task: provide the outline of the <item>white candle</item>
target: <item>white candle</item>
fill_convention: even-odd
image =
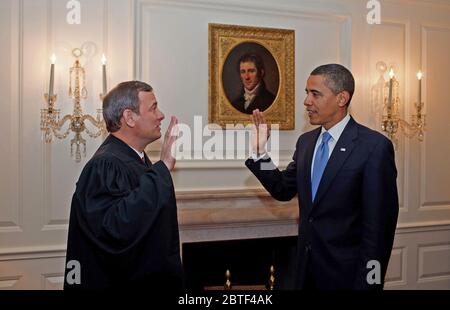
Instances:
[[[393,83],[394,73],[392,68],[391,67],[389,74],[390,79],[389,84],[389,89],[388,106],[388,114],[390,114],[392,103],[392,91]]]
[[[419,107],[421,103],[421,85],[422,73],[419,69],[419,73],[418,71],[417,76],[419,82],[418,95],[418,101],[417,103]]]
[[[53,96],[54,80],[54,67],[56,58],[54,54],[51,57],[51,67],[50,74],[49,89],[48,93],[49,99]]]
[[[104,54],[102,56],[101,62],[102,60],[102,70],[103,90],[103,95],[106,95],[107,90],[107,86],[106,69],[106,58]]]

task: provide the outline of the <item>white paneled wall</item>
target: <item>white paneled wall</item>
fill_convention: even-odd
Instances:
[[[163,112],[168,116],[177,115],[184,124],[192,125],[195,115],[203,116],[203,124],[207,124],[208,104],[208,23],[219,23],[295,29],[295,55],[296,130],[280,133],[281,163],[287,164],[298,136],[310,128],[303,112],[303,89],[310,70],[326,62],[339,62],[350,67],[356,78],[357,88],[352,104],[352,113],[359,122],[379,130],[379,108],[371,100],[371,88],[378,79],[375,63],[380,60],[395,66],[400,85],[401,115],[409,120],[418,89],[415,73],[420,69],[425,72],[422,91],[427,117],[427,131],[424,143],[401,137],[396,152],[401,209],[398,228],[387,278],[387,289],[450,289],[450,153],[450,99],[445,91],[450,83],[450,1],[433,0],[399,0],[381,1],[381,25],[369,25],[366,21],[366,0],[279,0],[226,0],[81,0],[81,25],[71,25],[66,22],[66,0],[0,0],[0,33],[2,38],[0,88],[3,118],[0,124],[2,147],[0,157],[0,289],[52,289],[61,287],[63,278],[66,235],[71,196],[81,169],[100,143],[100,139],[87,139],[88,156],[79,165],[71,158],[69,138],[46,146],[42,141],[39,127],[40,111],[44,104],[43,95],[47,88],[51,53],[56,53],[55,89],[58,95],[57,105],[67,114],[72,104],[67,95],[69,68],[73,61],[69,50],[86,44],[93,47],[92,55],[83,60],[87,77],[88,98],[82,105],[92,115],[100,105],[98,95],[101,91],[101,54],[105,53],[108,60],[108,83],[110,87],[121,81],[134,78],[147,81],[154,87]],[[260,187],[240,160],[188,161],[181,160],[174,175],[175,187],[180,192],[200,191],[218,193],[225,191]],[[148,150],[153,154],[157,144]]]

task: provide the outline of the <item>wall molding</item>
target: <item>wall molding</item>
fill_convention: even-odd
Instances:
[[[427,201],[425,200],[426,194],[426,178],[424,177],[426,174],[426,166],[427,150],[423,142],[421,146],[420,168],[419,175],[420,179],[419,202],[419,212],[450,210],[450,201],[437,202]],[[445,26],[434,23],[427,22],[427,23],[420,23],[421,47],[421,52],[422,50],[421,59],[422,65],[425,72],[428,72],[428,64],[427,60],[428,56],[428,31],[435,31],[450,32],[450,26]],[[427,98],[428,89],[426,79],[425,81],[424,90],[422,94],[424,98]],[[428,106],[426,103],[424,110],[424,113],[427,114]]]
[[[0,289],[9,289],[13,288],[15,284],[19,282],[22,277],[22,275],[18,275],[16,276],[12,276],[0,277]]]
[[[64,273],[58,272],[54,273],[49,273],[41,274],[41,289],[47,290],[51,290],[56,288],[54,287],[62,287],[64,284]]]
[[[9,103],[11,107],[11,137],[12,147],[7,154],[11,157],[7,159],[12,161],[11,169],[17,173],[11,173],[11,185],[12,185],[10,205],[6,206],[12,210],[12,218],[0,221],[0,233],[12,233],[23,232],[23,201],[22,197],[23,189],[23,169],[21,164],[23,161],[23,138],[22,125],[23,121],[22,117],[23,105],[23,23],[24,17],[23,0],[11,1],[11,59],[10,75],[11,83],[11,100]]]
[[[329,21],[331,17],[334,21],[343,22],[347,21],[350,17],[350,15],[339,12],[329,13],[330,6],[327,6],[327,11],[318,7],[313,7],[311,1],[309,6],[305,9],[305,3],[301,3],[296,5],[288,4],[275,4],[272,2],[257,2],[229,0],[225,1],[221,1],[187,0],[183,1],[177,0],[134,0],[137,1],[136,8],[139,12],[151,6],[161,6],[188,9],[199,9],[211,11],[222,11],[257,14],[259,15],[263,14],[273,16],[292,17],[306,19],[317,19]],[[334,5],[332,8],[336,8]]]
[[[410,203],[409,198],[409,182],[410,168],[409,170],[411,159],[410,155],[411,153],[411,145],[409,139],[406,139],[399,131],[398,136],[400,149],[395,151],[396,155],[400,151],[401,155],[404,160],[400,163],[402,166],[401,172],[403,181],[400,185],[400,191],[402,194],[402,201],[400,205],[400,212],[408,212]],[[402,38],[404,47],[402,52],[404,61],[403,63],[397,63],[398,66],[403,69],[402,71],[405,77],[409,75],[410,54],[409,49],[411,39],[411,24],[408,20],[398,19],[394,19],[383,19],[383,23],[377,26],[388,28],[391,27],[396,29],[400,28],[403,32],[403,36]],[[401,92],[401,98],[403,102],[409,101],[409,84],[406,78],[403,87],[403,92]],[[400,110],[401,116],[404,120],[408,118],[404,116],[409,114],[409,105],[403,103],[404,108]],[[380,115],[375,130],[384,135],[386,134],[381,129],[381,113]],[[369,31],[370,35],[379,28],[375,27],[369,27]],[[374,64],[370,64],[369,69],[371,73],[375,71]],[[369,46],[369,50],[372,50],[373,40],[370,40]],[[380,109],[382,107],[377,105],[376,109]],[[386,59],[378,59],[385,62],[386,62]]]
[[[62,244],[58,245],[25,246],[22,247],[8,248],[0,248],[0,262],[4,261],[49,258],[65,257],[66,253],[66,244]],[[445,221],[434,221],[420,222],[397,224],[396,235],[411,234],[416,233],[427,232],[450,231],[450,220]],[[184,230],[188,230],[192,228],[197,229],[201,227],[207,229],[217,227],[215,226],[197,226],[197,228],[193,227],[185,227]],[[275,225],[277,223],[271,223],[268,225],[261,223],[252,225],[261,227]],[[223,227],[234,228],[237,227],[232,224]],[[247,227],[253,226],[248,224],[247,224]],[[284,221],[282,225],[287,224]],[[293,224],[293,220],[289,223]]]
[[[401,223],[397,224],[396,234],[405,234],[421,232],[425,232],[442,231],[450,229],[450,220],[444,220],[440,221],[425,221],[417,222]]]
[[[283,211],[286,218],[278,221],[246,223],[223,223],[219,225],[206,225],[191,223],[182,227],[180,224],[180,235],[183,235],[182,242],[188,242],[201,241],[202,238],[206,240],[211,237],[215,240],[226,240],[242,238],[243,234],[246,230],[250,229],[258,233],[258,238],[264,237],[266,233],[268,238],[273,231],[284,231],[288,235],[296,235],[297,222],[289,218],[289,211],[287,206]],[[66,256],[66,244],[61,244],[57,245],[51,245],[29,246],[10,248],[0,248],[0,262],[47,259],[50,258],[62,258]],[[397,225],[396,235],[401,236],[426,232],[441,232],[450,231],[450,220],[446,221],[434,222],[419,222]],[[229,231],[229,235],[226,239],[214,233],[222,229]],[[402,271],[406,266],[406,258],[402,258]],[[394,280],[396,286],[401,284]],[[196,236],[195,240],[193,241],[192,236]],[[431,243],[423,245],[436,245]],[[394,247],[395,250],[400,247]],[[202,234],[198,233],[203,230]],[[253,237],[249,235],[245,237]]]
[[[450,244],[448,240],[447,242],[433,243],[423,244],[419,244],[417,253],[418,257],[417,259],[418,263],[418,271],[417,276],[418,274],[417,282],[422,283],[438,281],[445,280],[450,280],[450,271],[449,266],[442,266],[443,268],[447,267],[447,270],[437,273],[426,274],[425,269],[426,259],[425,254],[429,253],[441,251],[448,251],[450,254]]]
[[[0,262],[4,261],[19,260],[37,259],[48,258],[65,257],[67,245],[65,244],[61,245],[56,245],[28,246],[12,248],[4,248],[0,249]]]
[[[41,145],[42,147],[42,192],[43,194],[41,208],[42,206],[42,220],[41,224],[42,226],[41,231],[53,228],[54,223],[51,218],[52,202],[51,196],[52,198],[52,164],[51,166],[52,158],[52,147],[54,142],[56,138],[55,137],[52,143],[47,143],[42,139]],[[47,45],[47,55],[50,55],[55,49],[54,43],[53,20],[53,0],[46,0],[46,16],[47,38],[46,47]]]
[[[444,201],[446,202],[432,202],[424,203],[420,205],[419,210],[423,212],[425,211],[429,211],[433,210],[437,211],[444,210],[450,210],[450,202],[448,201]]]
[[[349,65],[351,64],[351,15],[338,12],[326,12],[313,7],[306,8],[300,5],[274,5],[273,3],[253,2],[243,3],[240,1],[212,2],[192,0],[181,1],[173,0],[135,0],[133,18],[134,18],[135,40],[134,45],[136,50],[134,63],[135,67],[134,74],[137,79],[143,79],[142,72],[143,64],[147,62],[143,57],[142,49],[143,47],[143,36],[144,30],[149,28],[144,26],[145,21],[143,17],[152,6],[169,7],[188,10],[194,9],[219,12],[242,13],[248,13],[262,15],[282,17],[287,17],[305,20],[305,19],[314,20],[334,21],[341,24],[340,33],[341,38],[340,43],[340,53],[339,57],[342,63]]]
[[[407,274],[407,248],[403,246],[398,247],[394,247],[392,250],[390,264],[392,261],[392,257],[396,255],[400,255],[400,259],[399,262],[400,266],[398,266],[400,274],[401,275],[397,278],[393,278],[387,279],[385,283],[387,288],[394,287],[402,285],[405,285],[407,282],[406,276]]]
[[[431,7],[437,9],[443,9],[450,10],[450,5],[448,1],[446,0],[383,0],[383,3],[390,4],[395,4],[399,5],[408,6],[414,5],[417,6],[425,8],[423,9],[428,9]]]

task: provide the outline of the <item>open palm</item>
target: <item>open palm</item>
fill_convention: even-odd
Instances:
[[[252,126],[252,148],[255,153],[259,156],[265,152],[266,152],[266,146],[268,139],[270,136],[270,130],[262,113],[256,108],[251,116],[251,118],[254,126]]]

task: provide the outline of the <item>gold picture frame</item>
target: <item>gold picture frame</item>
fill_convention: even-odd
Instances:
[[[239,70],[240,57],[251,54],[257,54],[264,66],[262,83],[269,94],[269,98],[263,108],[263,113],[269,124],[279,124],[279,129],[292,130],[295,126],[295,30],[216,24],[209,24],[209,123],[219,124],[223,129],[228,125],[245,124],[250,123],[250,115],[253,108],[248,106],[248,102],[242,107],[244,89]]]

